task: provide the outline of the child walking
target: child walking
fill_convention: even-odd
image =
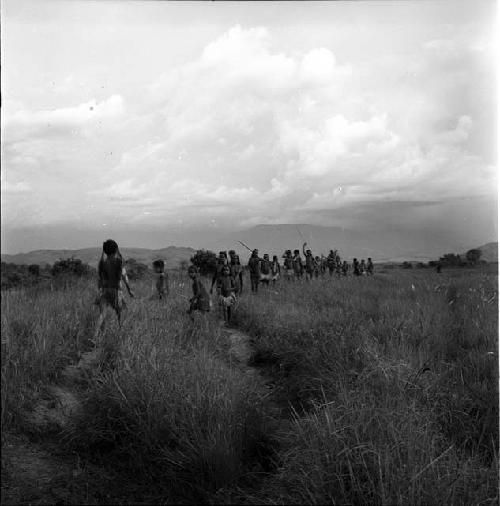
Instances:
[[[220,290],[219,301],[223,314],[224,320],[226,324],[230,324],[231,318],[231,310],[232,306],[236,303],[236,297],[235,293],[236,289],[234,278],[230,274],[230,270],[229,266],[225,265],[222,270],[222,275],[220,279]]]
[[[161,300],[162,299],[169,295],[169,290],[168,275],[165,271],[165,265],[163,260],[159,259],[154,261],[153,262],[154,279],[153,286],[153,296]]]
[[[193,280],[192,288],[193,292],[193,297],[189,300],[190,304],[188,311],[188,313],[194,322],[194,317],[192,313],[195,311],[199,311],[203,314],[209,313],[210,309],[210,298],[205,287],[199,278],[199,272],[196,266],[192,265],[188,269],[188,273],[189,277]]]

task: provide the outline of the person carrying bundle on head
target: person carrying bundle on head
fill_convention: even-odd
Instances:
[[[293,268],[296,280],[297,279],[301,279],[302,276],[304,271],[303,263],[300,255],[300,251],[297,249],[294,250],[294,255],[292,261]]]
[[[268,256],[267,252],[261,260],[260,271],[261,269],[260,282],[268,286],[272,278],[271,269],[271,263],[269,259],[269,254]]]
[[[169,289],[168,276],[165,270],[165,265],[163,260],[159,259],[152,262],[153,267],[154,276],[153,289],[153,294],[161,300],[162,299],[169,294]]]
[[[316,263],[314,258],[310,249],[305,250],[307,243],[303,243],[303,253],[305,256],[305,264],[306,280],[312,280],[313,277],[315,272],[315,267]]]
[[[243,269],[241,265],[239,257],[234,250],[229,250],[230,262],[230,269],[231,275],[234,279],[236,287],[236,294],[239,295],[242,293],[243,287]]]
[[[274,255],[271,264],[271,273],[273,285],[274,285],[279,278],[281,272],[281,268],[278,259],[277,255]]]
[[[189,277],[193,280],[192,288],[193,292],[193,297],[189,300],[190,306],[187,312],[190,316],[193,321],[194,319],[192,315],[193,311],[199,311],[202,313],[208,313],[210,310],[210,298],[204,285],[199,278],[199,273],[197,267],[192,264],[188,269],[188,273]]]
[[[235,292],[236,288],[234,280],[230,273],[230,269],[228,265],[224,265],[222,269],[222,275],[220,279],[219,302],[223,313],[224,320],[228,325],[231,320],[231,310],[232,306],[236,303],[236,297]]]
[[[285,278],[288,280],[292,280],[294,276],[293,264],[293,260],[291,250],[286,250],[283,256],[284,260],[284,265]]]
[[[95,333],[94,340],[97,339],[99,332],[103,329],[108,309],[113,309],[117,317],[119,326],[121,327],[121,316],[123,310],[126,306],[123,295],[123,284],[126,287],[130,297],[134,297],[129,282],[121,253],[120,253],[118,245],[114,240],[108,239],[103,244],[103,249],[98,266],[98,283],[99,295],[97,301],[100,311]]]
[[[261,260],[258,256],[258,250],[254,249],[248,262],[248,268],[250,273],[251,287],[251,292],[258,292],[258,286],[260,281],[261,273],[260,268]]]

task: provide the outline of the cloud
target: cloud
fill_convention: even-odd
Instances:
[[[101,102],[93,100],[71,107],[49,110],[29,111],[21,109],[5,118],[4,127],[7,133],[7,140],[12,141],[25,138],[29,136],[61,134],[70,135],[79,132],[81,128],[97,122],[115,119],[124,112],[122,96],[114,95]]]
[[[243,28],[237,24],[210,42],[189,61],[167,68],[151,82],[143,82],[140,95],[120,89],[101,101],[89,100],[71,107],[37,110],[21,109],[4,118],[6,164],[35,181],[51,178],[52,185],[46,184],[37,200],[55,195],[48,187],[67,188],[56,195],[70,207],[74,190],[82,190],[81,219],[94,221],[116,219],[126,223],[211,223],[213,219],[235,226],[263,220],[268,223],[317,217],[322,220],[324,210],[338,210],[366,202],[409,201],[432,201],[468,195],[480,196],[494,192],[495,172],[477,143],[478,132],[485,130],[485,120],[470,78],[473,74],[478,88],[491,76],[490,68],[477,61],[478,49],[460,39],[426,40],[410,54],[391,53],[373,61],[343,61],[341,48],[321,46],[303,49],[279,42],[277,34],[267,27]],[[62,203],[52,213],[60,212]]]

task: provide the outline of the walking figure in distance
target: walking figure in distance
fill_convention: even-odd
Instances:
[[[188,313],[194,322],[194,317],[192,313],[195,311],[199,311],[203,314],[207,314],[210,310],[210,298],[205,287],[199,278],[199,273],[197,267],[192,264],[188,269],[188,273],[189,277],[193,280],[192,288],[193,292],[193,297],[189,300],[190,304],[188,311]]]
[[[260,278],[260,282],[268,286],[272,278],[271,269],[271,263],[269,259],[269,255],[266,253],[261,260],[260,268],[261,272]]]
[[[230,261],[230,265],[231,275],[234,279],[236,287],[236,294],[239,295],[243,292],[243,269],[239,257],[234,250],[229,250]]]
[[[275,285],[276,281],[280,278],[281,268],[278,259],[277,255],[274,255],[273,258],[271,265],[271,269],[272,279],[273,285]]]
[[[309,249],[306,250],[307,243],[303,243],[303,253],[305,256],[305,264],[306,280],[312,280],[315,272],[315,265],[316,263],[312,254],[311,250]]]
[[[294,250],[294,255],[292,261],[293,268],[296,280],[297,279],[301,279],[304,271],[304,268],[302,260],[300,256],[300,251],[297,249]]]
[[[217,288],[220,284],[219,282],[221,275],[222,277],[222,270],[225,265],[228,265],[228,262],[227,257],[225,251],[220,251],[219,254],[216,265],[216,269],[213,276],[210,291],[211,295],[213,292],[213,288],[216,283],[217,283]]]
[[[349,265],[347,261],[345,259],[342,264],[342,268],[341,268],[343,277],[348,275],[349,268]]]
[[[165,265],[163,260],[160,259],[153,261],[153,266],[154,276],[155,280],[153,284],[153,292],[154,296],[161,300],[162,299],[169,295],[169,290],[168,275],[165,271]]]
[[[327,257],[326,262],[330,276],[332,276],[335,270],[336,266],[336,256],[333,250],[330,250],[329,254]]]
[[[226,324],[230,324],[231,320],[231,310],[232,306],[236,303],[236,297],[235,292],[236,288],[234,280],[230,273],[230,269],[228,265],[225,265],[222,270],[222,275],[220,279],[220,290],[219,301],[223,314],[224,320]]]
[[[291,250],[286,250],[283,256],[284,260],[284,267],[285,277],[288,281],[293,280],[294,275],[293,264],[293,260],[291,252]]]
[[[367,275],[366,270],[365,260],[363,259],[362,259],[359,266],[360,273],[362,276],[366,276]]]
[[[123,295],[123,286],[124,284],[131,298],[135,297],[134,296],[130,287],[122,256],[119,250],[118,244],[113,239],[108,239],[103,244],[103,251],[98,266],[98,286],[99,292],[98,303],[100,311],[94,337],[94,341],[98,338],[99,332],[103,330],[108,310],[112,309],[116,314],[119,326],[121,328],[121,317],[123,308],[126,306]]]
[[[369,257],[367,261],[367,265],[366,269],[367,271],[367,275],[373,275],[374,271],[374,266],[371,257]]]
[[[260,266],[261,260],[258,256],[258,250],[254,249],[248,262],[248,266],[250,273],[251,287],[251,291],[257,293],[258,291],[258,287],[261,275]]]
[[[359,262],[356,257],[355,259],[354,257],[353,262],[353,273],[355,276],[359,276],[361,274],[360,269]]]

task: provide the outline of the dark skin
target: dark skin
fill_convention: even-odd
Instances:
[[[212,282],[210,290],[210,294],[214,293],[213,292],[213,288],[215,284],[221,276],[222,272],[220,266],[225,264],[226,261],[227,263],[227,259],[223,256],[219,256],[218,260],[217,261],[218,267],[212,279]]]
[[[251,286],[252,292],[257,292],[258,290],[259,281],[259,277],[255,276],[251,274],[250,276],[251,280]],[[249,265],[251,260],[253,262],[257,261],[260,262],[261,260],[259,257],[257,252],[252,252],[252,255],[249,261]]]
[[[303,254],[305,255],[306,259],[306,265],[307,267],[308,259],[312,264],[313,268],[313,272],[306,269],[306,279],[308,280],[312,279],[314,272],[314,267],[316,263],[311,251],[310,250],[306,250],[307,243],[303,243]]]
[[[106,309],[107,305],[103,305],[100,312],[96,326],[96,332],[95,330],[94,340],[96,340],[100,332],[103,330],[107,311]],[[121,281],[125,286],[128,292],[130,297],[133,299],[134,295],[130,287],[129,281],[126,272],[123,268],[121,275]],[[122,310],[120,306],[114,308],[117,317],[119,328],[121,328],[121,322]],[[102,283],[104,282],[99,277],[98,284],[98,288],[101,293],[103,289]],[[119,253],[117,252],[107,256],[108,258],[115,259],[119,257]]]
[[[239,284],[239,292],[237,293],[241,294],[243,291],[243,275],[242,268],[238,274],[237,273]],[[232,256],[231,254],[231,265],[236,265],[240,266],[241,265],[238,256],[233,254]]]
[[[229,297],[230,295],[234,295],[234,283],[233,279],[229,284],[230,272],[229,267],[224,267],[222,271],[222,277],[225,283],[224,284],[227,292],[222,294],[225,297]],[[231,320],[231,306],[227,306],[223,304],[222,307],[225,322],[229,324]]]

